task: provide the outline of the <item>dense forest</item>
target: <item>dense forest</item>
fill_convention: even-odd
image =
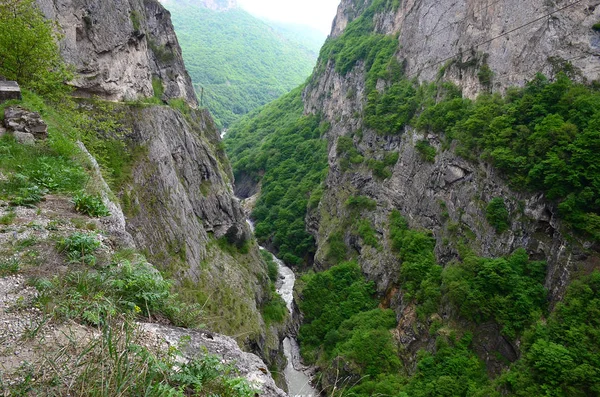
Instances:
[[[505,257],[488,258],[478,256],[465,245],[459,247],[460,259],[451,263],[438,263],[434,253],[435,241],[428,230],[411,230],[399,211],[392,210],[384,233],[398,262],[398,284],[404,301],[414,305],[418,323],[426,326],[436,345],[420,351],[412,370],[393,336],[398,318],[378,298],[373,284],[365,279],[356,261],[358,253],[347,246],[341,234],[329,237],[326,272],[305,274],[298,284],[299,307],[305,317],[299,335],[304,360],[317,365],[324,374],[320,384],[336,395],[363,396],[493,396],[508,395],[583,396],[600,394],[600,325],[596,313],[600,303],[600,272],[576,275],[563,300],[553,308],[549,307],[544,282],[546,274],[546,262],[531,260],[522,248]],[[403,65],[394,57],[400,46],[397,36],[374,34],[374,15],[398,8],[398,1],[376,0],[337,37],[328,39],[321,51],[319,63],[310,81],[315,81],[330,61],[342,77],[359,65],[365,70],[365,101],[362,130],[338,138],[336,157],[343,172],[368,172],[383,181],[391,177],[398,153],[388,153],[383,160],[372,159],[357,148],[365,128],[382,135],[399,136],[409,130],[436,136],[442,144],[437,150],[425,138],[415,144],[424,161],[434,161],[439,151],[452,150],[471,162],[486,162],[496,167],[514,189],[542,193],[557,206],[560,217],[576,236],[593,241],[600,239],[600,174],[595,156],[600,149],[600,92],[597,85],[576,82],[572,65],[564,62],[552,76],[536,75],[523,87],[508,88],[504,95],[483,92],[475,99],[462,98],[460,88],[446,82],[422,83],[405,75]],[[327,152],[315,150],[310,156],[293,156],[287,146],[291,138],[324,146],[322,135],[328,132],[327,124],[316,129],[318,116],[303,116],[299,90],[236,123],[226,144],[237,175],[250,175],[264,187],[253,215],[259,222],[258,236],[282,251],[286,262],[299,265],[300,253],[285,257],[289,250],[276,233],[293,225],[303,225],[322,195]],[[491,376],[473,348],[473,328],[484,323],[495,323],[504,337],[520,344],[521,355],[515,363],[505,362],[505,372]],[[381,249],[381,239],[362,215],[374,210],[377,203],[364,196],[351,196],[345,204],[350,216],[344,223],[345,231],[356,231],[364,244]],[[305,181],[302,199],[296,201],[292,211],[281,207],[288,182],[291,170],[313,170],[315,177]],[[486,207],[486,220],[499,234],[507,230],[509,216],[503,198],[494,198]],[[309,122],[314,118],[313,127],[302,130],[309,141],[302,140],[299,126],[284,129],[289,120]],[[477,73],[482,87],[488,87],[494,73],[484,64]],[[449,61],[440,71],[440,77],[454,61]],[[442,319],[447,312],[454,313],[450,321]],[[274,161],[280,152],[285,162]],[[280,170],[284,162],[288,172]]]
[[[250,111],[275,99],[301,84],[309,76],[316,61],[315,47],[319,46],[309,35],[308,44],[295,41],[300,36],[297,30],[275,29],[239,8],[223,11],[215,11],[195,5],[185,5],[170,1],[167,5],[170,12],[182,50],[187,69],[191,76],[197,94],[203,105],[209,109],[218,125],[226,129],[231,123]]]

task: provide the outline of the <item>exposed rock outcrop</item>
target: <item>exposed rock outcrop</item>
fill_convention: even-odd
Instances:
[[[179,45],[168,13],[157,0],[121,0],[108,2],[101,0],[37,0],[38,4],[48,18],[56,20],[61,27],[63,35],[60,44],[61,53],[66,62],[74,66],[76,70],[76,77],[71,83],[76,89],[76,94],[83,97],[96,96],[110,100],[133,100],[150,97],[164,91],[161,99],[166,100],[182,97],[192,108],[198,105],[190,78],[184,66]]]
[[[160,270],[166,272],[200,303],[214,320],[207,325],[215,331],[235,335],[244,346],[268,358],[276,354],[280,344],[276,334],[267,332],[259,308],[268,295],[266,265],[259,255],[258,247],[250,238],[243,211],[233,193],[231,170],[212,119],[207,112],[195,110],[197,101],[168,12],[157,0],[37,0],[38,4],[47,17],[57,21],[63,32],[60,49],[64,59],[75,67],[76,76],[72,82],[77,96],[119,101],[159,97],[164,102],[174,99],[184,100],[191,109],[174,102],[177,109],[167,106],[150,106],[146,104],[121,105],[127,120],[122,120],[123,134],[110,139],[122,139],[134,155],[131,171],[132,177],[113,192],[123,202],[125,227],[133,242]],[[114,221],[121,226],[120,218]]]
[[[4,111],[4,125],[7,131],[11,133],[20,143],[27,144],[34,144],[36,140],[43,140],[47,138],[48,132],[48,126],[41,118],[39,113],[29,111],[19,106],[9,106]]]
[[[492,89],[502,90],[510,86],[521,85],[538,71],[551,76],[566,60],[575,67],[575,73],[581,78],[596,80],[600,72],[600,33],[591,28],[600,18],[600,1],[537,0],[529,1],[511,0],[507,1],[435,0],[401,0],[396,10],[375,16],[375,30],[384,34],[398,34],[400,46],[397,56],[400,61],[406,61],[406,71],[408,75],[426,81],[433,81],[442,67],[446,66],[445,78],[460,84],[465,95],[472,96],[482,89],[477,73],[484,63],[488,64],[493,72]],[[356,18],[371,3],[342,0],[332,30],[332,36],[339,36],[344,30],[348,22]]]
[[[276,386],[268,369],[260,358],[254,354],[243,352],[232,338],[200,330],[192,330],[155,324],[141,324],[142,329],[161,338],[171,346],[175,346],[181,349],[185,359],[192,359],[200,354],[213,354],[222,357],[225,364],[231,364],[239,371],[239,375],[246,379],[259,390],[259,395],[266,397],[284,397],[288,395]]]

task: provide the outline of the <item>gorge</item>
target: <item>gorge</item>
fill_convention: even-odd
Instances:
[[[51,39],[48,49],[59,54],[39,77],[16,74],[7,67],[16,39],[28,39],[26,33],[0,36],[0,73],[22,85],[24,98],[0,104],[0,114],[26,114],[47,124],[48,139],[31,137],[27,146],[16,139],[24,127],[5,119],[0,134],[0,355],[2,391],[10,395],[163,395],[284,396],[286,386],[290,395],[369,396],[591,396],[600,394],[600,256],[600,175],[597,164],[600,142],[600,0],[343,0],[311,77],[301,86],[230,124],[224,138],[207,110],[200,107],[168,12],[157,0],[20,0],[0,3],[0,27],[10,33],[22,22],[11,7],[21,6]],[[242,199],[255,200],[249,216]]]

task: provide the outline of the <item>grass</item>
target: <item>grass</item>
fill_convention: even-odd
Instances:
[[[16,217],[16,213],[13,211],[11,211],[6,214],[0,217],[0,225],[8,225],[12,224]]]
[[[18,273],[20,269],[19,261],[15,258],[0,262],[0,277],[4,277]]]
[[[114,316],[99,328],[98,337],[85,339],[78,338],[75,331],[65,332],[66,343],[53,346],[41,345],[41,356],[33,363],[22,363],[16,381],[3,384],[2,390],[12,395],[83,395],[97,397],[130,396],[154,396],[175,397],[216,395],[226,397],[253,397],[256,392],[248,381],[240,377],[233,366],[222,363],[220,357],[204,353],[183,364],[180,359],[182,354],[178,347],[173,346],[163,351],[154,351],[147,347],[142,334],[135,324],[126,318]]]

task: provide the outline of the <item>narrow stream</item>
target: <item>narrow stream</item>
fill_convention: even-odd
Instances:
[[[290,397],[318,397],[319,393],[310,385],[310,377],[304,372],[305,368],[300,361],[300,353],[299,346],[295,338],[290,335],[283,340],[284,353],[287,363],[284,373],[288,386],[288,393]],[[277,292],[284,300],[291,316],[293,309],[293,290],[295,282],[295,275],[293,271],[283,263],[280,259],[273,255],[273,259],[278,266],[279,272],[279,277],[276,284]],[[251,221],[247,221],[253,233],[254,231],[254,226]],[[261,251],[266,248],[260,247]]]

